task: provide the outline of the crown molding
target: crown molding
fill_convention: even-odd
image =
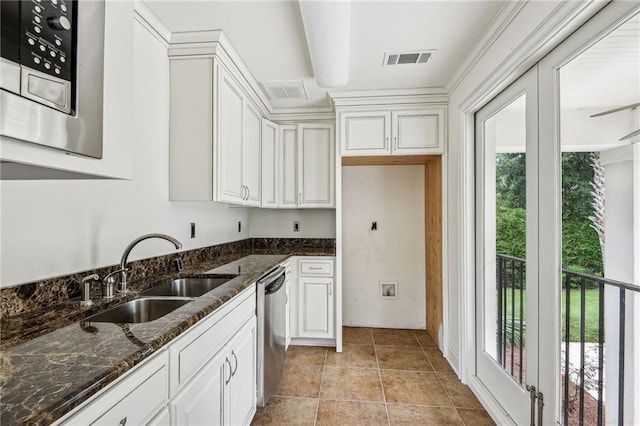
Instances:
[[[134,5],[134,19],[144,26],[143,27],[162,43],[166,47],[168,47],[171,36],[171,32],[162,21],[160,21],[156,15],[149,9],[147,5],[140,0],[135,0]]]
[[[451,79],[445,86],[448,93],[452,93],[466,77],[487,52],[501,36],[515,18],[521,11],[527,3],[528,0],[522,1],[511,1],[505,2],[489,25],[476,43],[467,54],[462,62],[455,71]]]
[[[329,94],[333,101],[335,108],[358,106],[394,105],[399,104],[406,105],[432,103],[444,104],[448,103],[448,95],[443,87],[434,87],[432,88],[408,89],[359,90],[355,91],[330,92]]]

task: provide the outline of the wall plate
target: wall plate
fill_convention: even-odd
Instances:
[[[398,282],[392,281],[379,281],[379,297],[385,299],[398,299],[398,293],[399,287]]]

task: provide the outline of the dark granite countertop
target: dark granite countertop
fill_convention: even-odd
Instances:
[[[203,262],[185,272],[192,274],[214,273],[239,275],[226,283],[157,320],[138,324],[93,323],[87,328],[82,319],[108,307],[137,297],[137,293],[90,309],[80,308],[78,301],[71,301],[46,310],[7,319],[2,322],[3,349],[0,353],[0,423],[4,425],[21,424],[50,424],[64,415],[166,344],[255,282],[257,278],[288,257],[295,255],[334,255],[334,253],[311,250],[307,252],[283,254],[253,254],[213,269],[214,264]],[[138,289],[151,288],[170,277],[166,276],[151,279]]]

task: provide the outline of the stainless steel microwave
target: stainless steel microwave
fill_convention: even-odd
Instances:
[[[105,3],[101,0],[1,0],[0,5],[1,30],[0,67],[0,136],[38,144],[93,158],[102,158],[103,79]]]

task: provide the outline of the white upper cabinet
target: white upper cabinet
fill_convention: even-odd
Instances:
[[[445,129],[445,106],[438,105],[421,107],[413,109],[406,109],[371,111],[342,111],[338,112],[339,120],[339,136],[342,156],[408,155],[435,154],[440,154],[444,151]]]
[[[356,155],[360,156],[383,155],[389,155],[391,136],[391,114],[388,110],[380,112],[346,112],[341,115],[340,128],[340,137],[342,148],[342,155]]]
[[[251,206],[260,207],[261,203],[261,166],[262,162],[261,151],[261,122],[262,118],[259,111],[250,101],[245,100],[245,128],[243,150],[244,148],[243,169],[243,181],[245,188],[245,204]]]
[[[279,177],[279,171],[280,167],[278,143],[278,125],[264,118],[262,120],[261,148],[262,158],[262,177],[261,181],[262,193],[261,207],[266,208],[277,208],[279,205]]]
[[[262,115],[234,77],[215,57],[176,56],[170,58],[170,201],[215,201],[259,207],[261,203],[261,137]]]
[[[297,132],[298,144],[298,206],[302,208],[335,208],[335,195],[335,157],[334,124],[299,124]]]
[[[240,88],[230,75],[219,64],[215,64],[217,77],[217,96],[213,95],[216,101],[214,110],[216,114],[213,126],[215,134],[214,141],[208,142],[213,144],[216,148],[214,156],[214,175],[212,179],[218,183],[217,189],[213,195],[213,201],[220,201],[239,204],[243,204],[245,199],[245,191],[243,167],[244,163],[243,149],[244,145],[243,136],[245,124],[245,98]]]
[[[298,187],[297,184],[297,125],[280,125],[279,134],[279,144],[278,142],[280,163],[279,176],[279,187],[280,191],[278,204],[280,208],[297,208]]]

